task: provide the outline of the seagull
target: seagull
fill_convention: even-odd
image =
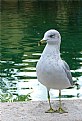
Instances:
[[[46,86],[47,90],[49,104],[50,108],[46,113],[55,113],[53,112],[62,113],[68,113],[62,108],[61,101],[61,90],[67,88],[71,87],[73,86],[73,82],[72,77],[69,66],[65,61],[61,59],[60,52],[61,37],[60,33],[56,30],[55,29],[51,29],[49,30],[45,33],[43,38],[39,43],[40,45],[45,42],[47,42],[47,43],[39,60],[37,63],[36,68],[36,72],[38,81],[45,86]],[[54,110],[51,105],[50,100],[50,95],[49,93],[50,89],[55,89],[59,90],[59,106],[57,110]]]

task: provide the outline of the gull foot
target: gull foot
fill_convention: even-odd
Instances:
[[[44,113],[55,113],[57,111],[52,108],[51,108]]]
[[[56,112],[57,113],[63,114],[64,113],[68,113],[68,112],[59,107],[58,111],[57,109]]]

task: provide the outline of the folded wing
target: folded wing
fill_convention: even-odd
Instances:
[[[63,63],[63,69],[65,70],[67,77],[69,80],[72,86],[73,84],[73,82],[71,72],[68,64],[63,60],[62,59]]]

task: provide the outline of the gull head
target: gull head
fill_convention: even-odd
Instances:
[[[46,41],[48,44],[55,44],[56,46],[56,44],[60,45],[61,41],[61,37],[59,32],[57,30],[53,29],[52,29],[50,30],[49,30],[45,33],[43,38],[40,42],[40,44]]]

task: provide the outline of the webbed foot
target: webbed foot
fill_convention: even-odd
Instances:
[[[61,113],[59,114],[67,113],[69,113],[60,107],[59,108],[57,111],[56,109],[56,113]]]
[[[44,113],[55,113],[57,111],[52,108],[51,108]]]

